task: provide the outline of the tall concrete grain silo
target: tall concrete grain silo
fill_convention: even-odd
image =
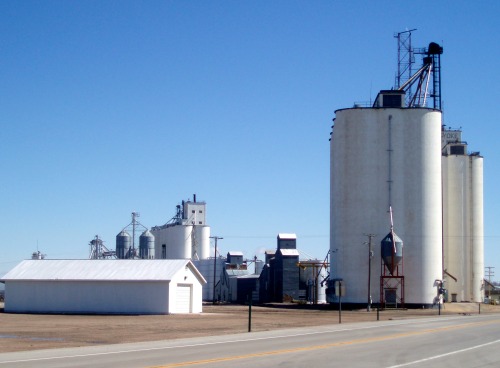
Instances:
[[[436,280],[442,280],[442,217],[441,172],[441,111],[433,108],[405,106],[405,92],[400,90],[380,91],[373,107],[359,107],[337,110],[331,137],[331,185],[330,214],[331,280],[342,280],[345,287],[345,294],[341,297],[344,303],[366,304],[370,290],[374,302],[378,302],[378,294],[381,287],[381,251],[376,248],[386,234],[390,224],[389,210],[392,206],[394,221],[394,230],[404,241],[405,304],[410,305],[432,305],[436,300]],[[369,234],[374,234],[373,253],[369,253],[366,245]],[[329,301],[336,301],[335,297],[329,293]],[[373,254],[372,260],[367,254]]]
[[[461,130],[453,129],[442,130],[443,201],[443,249],[444,287],[447,291],[447,301],[454,302],[481,302],[484,296],[483,280],[484,276],[483,203],[483,158],[478,152],[468,153],[466,143],[462,141]]]

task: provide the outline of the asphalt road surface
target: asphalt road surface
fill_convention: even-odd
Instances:
[[[143,367],[147,368],[186,367],[367,367],[500,367],[500,315],[461,315],[416,319],[333,325],[305,328],[188,339],[141,343],[47,350],[0,354],[0,368],[41,367],[118,367],[122,368]]]

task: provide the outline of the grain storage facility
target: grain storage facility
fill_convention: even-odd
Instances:
[[[342,299],[347,303],[360,303],[367,302],[368,257],[367,234],[375,234],[377,247],[372,260],[374,272],[370,282],[370,288],[375,296],[380,288],[380,271],[381,267],[380,242],[391,227],[389,209],[393,209],[395,233],[405,241],[404,256],[405,304],[433,305],[436,294],[435,280],[442,279],[442,251],[441,156],[441,112],[431,108],[406,108],[399,106],[383,106],[372,108],[356,108],[337,110],[331,143],[331,279],[342,279],[345,283],[346,293]],[[385,96],[405,98],[391,91],[382,91],[378,98],[383,101]]]
[[[25,260],[16,266],[0,280],[5,283],[5,312],[18,313],[127,314],[155,314],[200,313],[202,309],[202,285],[206,283],[203,277],[189,260]]]
[[[404,57],[399,59],[396,87],[379,93],[372,105],[355,104],[352,108],[336,110],[330,141],[330,278],[326,295],[329,302],[338,302],[340,298],[346,303],[371,306],[372,301],[384,307],[429,307],[445,301],[481,302],[484,294],[483,209],[483,159],[479,152],[467,154],[467,144],[461,140],[461,131],[445,129],[441,107],[441,67],[440,56],[444,49],[434,42],[421,49],[406,48],[412,31],[398,33],[399,50],[405,49]],[[415,54],[422,54],[423,66],[412,75],[411,68]],[[406,77],[403,72],[411,71]]]
[[[193,200],[182,201],[182,205],[178,205],[176,213],[173,218],[163,225],[153,227],[150,233],[154,236],[155,246],[155,259],[185,259],[200,260],[207,259],[210,255],[210,228],[206,223],[206,203],[195,200],[197,195],[193,195]]]

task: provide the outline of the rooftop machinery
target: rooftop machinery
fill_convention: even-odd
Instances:
[[[399,91],[405,91],[406,95],[406,107],[423,107],[427,106],[427,98],[431,97],[433,101],[433,108],[441,111],[441,63],[440,56],[443,52],[443,48],[436,43],[431,42],[427,48],[412,48],[411,33],[417,29],[414,29],[398,33],[394,36],[398,39],[398,69],[396,77],[396,84],[395,89]],[[423,55],[423,65],[417,72],[413,73],[414,54]],[[432,89],[430,90],[429,85],[432,78]],[[415,92],[413,89],[414,84],[416,84]]]
[[[97,235],[90,241],[89,246],[89,259],[116,259],[116,252],[113,250],[109,250],[104,244],[103,240]]]

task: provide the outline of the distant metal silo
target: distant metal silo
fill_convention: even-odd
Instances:
[[[265,264],[264,261],[260,260],[255,260],[254,265],[255,263],[255,274],[260,275]]]
[[[154,259],[154,250],[155,238],[148,229],[141,234],[141,235],[139,239],[139,257],[142,259]]]
[[[129,253],[131,244],[131,236],[124,230],[122,230],[116,237],[116,254],[117,258],[121,259],[125,259],[129,257]]]

